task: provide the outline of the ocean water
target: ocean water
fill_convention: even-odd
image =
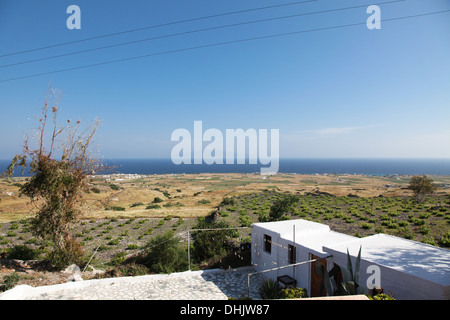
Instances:
[[[317,174],[322,174],[326,173],[335,174],[391,175],[395,174],[404,175],[418,175],[422,174],[431,175],[450,175],[450,159],[280,159],[279,168],[278,173]],[[98,172],[98,174],[123,173],[126,174],[177,174],[184,173],[188,174],[199,173],[249,173],[260,172],[260,168],[265,166],[260,164],[252,165],[247,164],[221,165],[209,165],[205,164],[197,165],[192,164],[188,165],[184,164],[178,165],[173,164],[171,159],[106,159],[102,162],[108,166],[112,166],[112,169]],[[6,170],[9,160],[0,160],[0,172]],[[14,176],[20,176],[20,170],[17,169]],[[28,171],[23,176],[29,176]]]

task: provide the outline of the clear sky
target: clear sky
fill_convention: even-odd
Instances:
[[[94,141],[100,154],[106,158],[168,158],[175,143],[170,141],[171,132],[180,127],[193,131],[194,120],[202,120],[204,129],[280,129],[280,157],[321,158],[425,157],[450,159],[450,12],[431,15],[421,15],[450,9],[450,0],[320,0],[294,4],[295,0],[51,0],[0,0],[0,159],[9,159],[21,150],[24,134],[34,127],[49,85],[62,91],[61,118],[89,122],[97,117],[103,121]],[[365,11],[370,4],[378,4],[381,10],[381,30],[369,30],[365,24],[370,15]],[[65,12],[70,4],[81,8],[81,29],[68,29],[66,23],[71,14]],[[70,53],[157,37],[161,38],[98,50],[68,55]],[[70,42],[70,44],[16,54],[24,51]],[[139,28],[143,30],[104,37],[98,37]],[[292,18],[271,19],[296,14]],[[279,37],[275,35],[304,31]],[[411,16],[418,17],[391,20]],[[115,60],[120,62],[103,64]]]

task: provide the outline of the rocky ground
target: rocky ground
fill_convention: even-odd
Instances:
[[[81,273],[77,268],[68,268],[62,271],[55,271],[49,270],[48,266],[47,266],[40,261],[34,260],[30,260],[26,261],[22,260],[16,260],[0,259],[0,284],[4,283],[4,278],[16,272],[19,276],[19,280],[16,285],[29,285],[34,287],[59,284],[74,280],[79,274],[83,280],[95,278],[98,273],[102,271],[89,269]]]

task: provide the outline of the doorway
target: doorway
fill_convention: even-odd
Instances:
[[[324,260],[315,261],[311,263],[311,273],[310,271],[311,276],[310,293],[310,297],[317,297],[321,296],[322,280],[323,279],[322,274],[322,267],[324,267],[326,271],[327,269],[327,263],[326,259],[322,259]],[[310,260],[319,259],[322,258],[313,254],[310,254]]]

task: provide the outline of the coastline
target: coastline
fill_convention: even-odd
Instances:
[[[301,158],[299,159],[281,158],[278,174],[288,174],[311,175],[320,174],[357,175],[378,176],[401,175],[424,175],[441,176],[450,175],[450,159],[406,159],[398,158],[386,159],[382,158],[378,159],[365,158],[357,159],[350,159],[338,158],[334,159],[314,158]],[[97,175],[120,174],[153,175],[178,174],[215,174],[222,173],[259,174],[261,167],[265,167],[260,164],[235,164],[231,165],[223,164],[186,164],[176,165],[169,159],[101,159],[102,165],[106,167],[114,167],[111,169],[100,169]],[[9,160],[0,160],[0,172],[4,172],[9,163]],[[20,177],[20,170],[16,167],[14,177]],[[27,170],[23,176],[30,176]]]

